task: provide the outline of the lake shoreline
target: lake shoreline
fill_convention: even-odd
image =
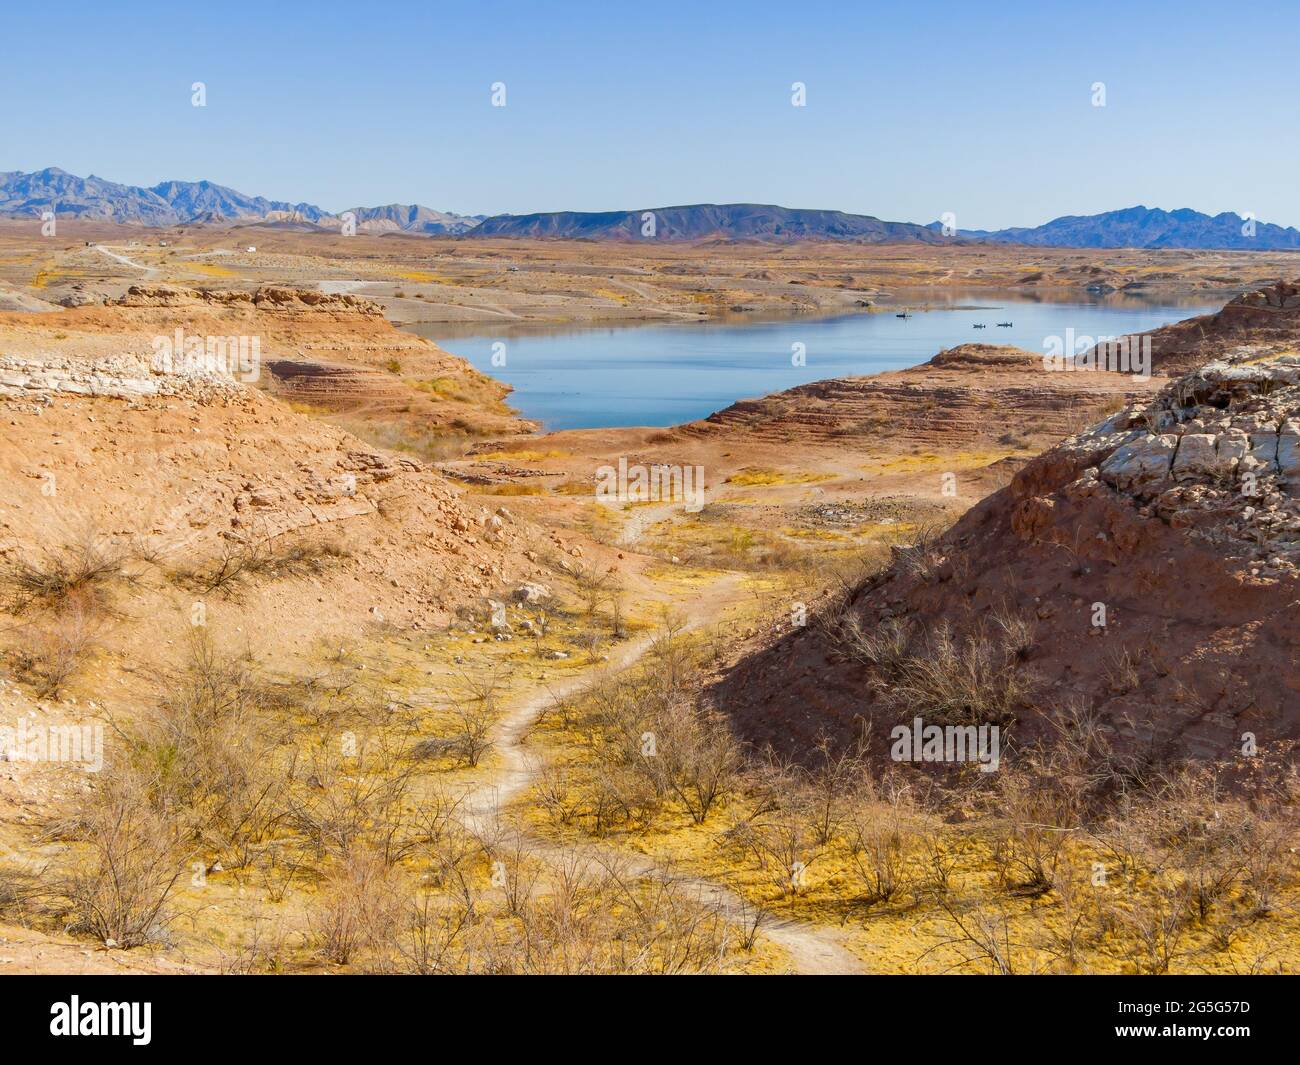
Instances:
[[[550,431],[631,427],[664,428],[703,419],[742,400],[763,397],[818,380],[872,375],[921,365],[942,350],[966,343],[981,343],[1041,354],[1060,338],[1082,341],[1143,332],[1218,309],[1212,305],[1105,296],[1086,301],[973,300],[970,292],[952,292],[949,301],[934,301],[924,307],[910,301],[844,313],[746,316],[703,322],[629,322],[543,326],[535,323],[486,329],[410,323],[399,328],[430,340],[511,388],[511,407]]]

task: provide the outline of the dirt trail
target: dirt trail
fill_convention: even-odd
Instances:
[[[124,265],[144,272],[143,280],[149,281],[154,280],[159,276],[160,270],[136,262],[124,255],[112,251],[107,247],[101,244],[96,244],[93,249]]]
[[[496,726],[493,739],[501,760],[491,777],[476,784],[461,806],[460,817],[470,830],[485,836],[496,827],[497,818],[528,788],[538,771],[538,760],[529,757],[523,744],[529,730],[547,706],[578,691],[592,682],[593,672],[533,694],[511,709]],[[843,946],[835,930],[787,917],[770,917],[762,924],[760,933],[785,950],[794,973],[807,974],[865,973],[863,963]],[[740,896],[726,886],[706,878],[685,875],[672,877],[675,882],[697,892],[702,901],[713,904],[726,918],[741,924],[752,919],[752,910]],[[721,610],[741,597],[739,574],[731,574],[690,603],[685,632],[717,617]],[[626,853],[606,844],[583,844],[583,854],[616,856],[633,875],[645,875],[662,866],[654,860]],[[617,673],[632,666],[651,647],[653,637],[644,637],[620,648],[603,669]],[[526,842],[531,852],[548,860],[561,860],[573,851],[530,836]]]
[[[632,545],[638,542],[643,533],[653,525],[670,517],[679,510],[683,509],[680,503],[671,502],[658,504],[643,504],[634,508],[617,539],[618,545]]]

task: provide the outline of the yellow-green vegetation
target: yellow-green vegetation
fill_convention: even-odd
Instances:
[[[750,466],[732,474],[726,479],[726,483],[741,486],[768,486],[813,483],[833,479],[834,474],[810,472],[788,471],[765,467]]]
[[[861,466],[863,470],[875,473],[912,473],[934,471],[954,471],[986,466],[1016,453],[1015,449],[996,450],[954,451],[941,454],[928,452],[897,456],[883,457]]]
[[[1297,833],[1285,790],[1246,801],[1230,798],[1211,769],[1170,766],[1158,772],[1107,747],[1104,737],[1080,717],[1050,741],[1021,749],[994,774],[974,768],[943,779],[907,774],[869,757],[869,738],[837,744],[826,738],[798,764],[742,751],[726,723],[701,696],[710,670],[726,653],[725,640],[677,635],[669,626],[639,669],[591,687],[548,711],[535,734],[546,749],[546,765],[525,805],[535,831],[566,847],[590,838],[617,852],[648,856],[729,886],[770,919],[793,917],[837,930],[870,971],[1026,973],[1300,972],[1300,866],[1296,854]]]
[[[220,278],[228,278],[238,276],[237,272],[225,267],[209,263],[192,262],[185,265],[184,269],[188,272],[198,274],[205,277]]]
[[[554,573],[566,594],[533,603],[486,599],[441,634],[400,633],[378,623],[366,639],[325,640],[301,660],[260,667],[248,653],[224,650],[205,626],[189,627],[182,655],[153,669],[134,714],[114,723],[114,740],[96,787],[41,830],[53,841],[40,867],[0,860],[0,917],[128,948],[175,949],[197,964],[232,973],[302,971],[339,965],[355,971],[418,973],[662,973],[776,969],[780,952],[748,941],[723,912],[662,870],[629,865],[617,856],[575,852],[558,859],[530,848],[508,818],[470,795],[499,762],[497,727],[511,701],[579,675],[650,624],[648,609],[629,602],[616,575],[570,566]],[[129,588],[122,558],[93,539],[12,573],[8,610],[48,614],[74,600],[107,608],[107,590]],[[259,557],[241,579],[263,582],[310,560]],[[196,566],[179,580],[210,581],[219,566]]]
[[[489,378],[478,376],[468,376],[459,378],[442,377],[429,380],[412,382],[412,388],[436,397],[462,403],[479,405],[496,413],[509,413],[509,409],[501,400],[498,394],[498,385]],[[390,365],[391,372],[400,373],[400,363],[395,369]]]
[[[797,526],[798,527],[786,527],[781,530],[782,535],[798,539],[826,542],[841,542],[850,541],[852,537],[842,532],[826,528]]]
[[[677,558],[684,563],[708,568],[785,573],[799,581],[811,570],[866,553],[875,556],[887,553],[887,545],[905,537],[910,526],[877,524],[851,534],[818,526],[772,528],[764,524],[762,515],[752,515],[745,507],[729,503],[711,504],[696,514],[680,514],[676,519],[650,526],[643,540],[660,556]]]
[[[593,495],[595,490],[591,482],[580,480],[567,480],[555,486],[553,490],[557,494],[574,496]]]
[[[534,463],[567,456],[569,452],[558,449],[543,450],[521,449],[498,450],[478,455],[477,457],[486,460]]]

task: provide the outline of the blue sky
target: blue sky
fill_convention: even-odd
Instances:
[[[66,0],[53,10],[30,4],[6,13],[0,96],[6,103],[0,170],[53,166],[135,184],[204,177],[255,195],[314,202],[328,209],[404,201],[468,213],[629,209],[697,202],[747,201],[840,209],[923,223],[952,210],[963,229],[1037,224],[1062,213],[1089,213],[1135,205],[1249,212],[1266,221],[1300,226],[1300,140],[1290,119],[1300,47],[1296,8],[1264,2],[1229,10],[1220,3],[822,3],[811,0],[669,3],[338,3],[334,2],[94,3]],[[207,84],[208,106],[192,108],[190,85]],[[491,107],[490,85],[505,82],[507,107]],[[807,107],[791,107],[790,86],[807,85]],[[1106,84],[1106,107],[1092,107],[1092,83]]]

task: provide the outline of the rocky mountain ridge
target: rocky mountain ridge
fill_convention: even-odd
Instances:
[[[329,212],[313,204],[271,200],[261,196],[250,196],[210,181],[165,181],[148,188],[117,183],[92,175],[85,179],[54,167],[29,173],[19,171],[0,173],[0,215],[34,218],[51,209],[59,217],[150,226],[267,222],[337,229],[343,225],[345,212]],[[459,234],[474,228],[480,219],[435,210],[418,204],[349,208],[359,231],[380,233],[397,231],[424,234]]]

